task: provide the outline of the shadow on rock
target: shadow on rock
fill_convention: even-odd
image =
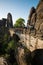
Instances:
[[[34,51],[32,53],[32,65],[43,65],[43,49],[38,49]]]

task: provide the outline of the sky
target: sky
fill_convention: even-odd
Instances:
[[[5,18],[7,18],[7,14],[10,12],[12,15],[13,21],[13,25],[15,23],[18,18],[21,18],[25,19],[25,25],[27,22],[30,11],[31,7],[33,7],[34,5],[35,9],[37,5],[39,1],[40,0],[0,0],[0,19]]]

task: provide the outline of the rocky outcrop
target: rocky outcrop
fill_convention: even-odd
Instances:
[[[35,10],[36,11],[34,7],[32,7],[30,11],[29,19],[30,21],[33,14],[34,12],[35,14]]]
[[[16,52],[16,58],[18,65],[30,65],[31,63],[31,52],[20,43],[17,44],[19,44],[17,48],[15,54]]]
[[[43,37],[43,0],[42,0],[40,1],[39,2],[39,3],[37,7],[36,8],[36,9],[32,7],[31,11],[30,9],[30,14],[28,20],[29,18],[28,23],[28,27],[31,26],[35,27],[32,29],[31,27],[30,31],[30,35],[37,37],[42,39]],[[35,32],[35,36],[34,34]],[[35,30],[35,31],[34,32],[34,30]],[[32,31],[32,32],[31,33],[31,31]]]
[[[31,25],[33,25],[34,27],[36,20],[36,13],[34,13],[31,18]]]
[[[12,16],[11,13],[8,13],[7,18],[7,26],[8,28],[12,28],[13,26]]]
[[[32,65],[43,65],[43,49],[38,49],[32,52],[33,56],[34,55],[32,59]]]
[[[6,60],[4,57],[0,57],[0,65],[8,65],[7,61]]]

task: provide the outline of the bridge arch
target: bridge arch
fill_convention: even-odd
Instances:
[[[18,42],[20,39],[20,38],[16,33],[14,34],[13,35],[13,39]]]
[[[20,39],[20,38],[18,34],[17,34],[13,28],[10,28],[9,30],[10,36],[14,38],[15,39],[21,40]]]

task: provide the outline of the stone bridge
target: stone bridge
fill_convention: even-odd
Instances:
[[[15,31],[13,28],[9,29],[10,35],[13,36],[13,34],[19,35],[18,36],[20,39],[19,43],[20,41],[22,44],[23,45],[28,49],[31,51],[34,51],[36,49],[43,49],[43,40],[39,39],[37,38],[39,37],[36,38],[28,34],[16,32]]]

